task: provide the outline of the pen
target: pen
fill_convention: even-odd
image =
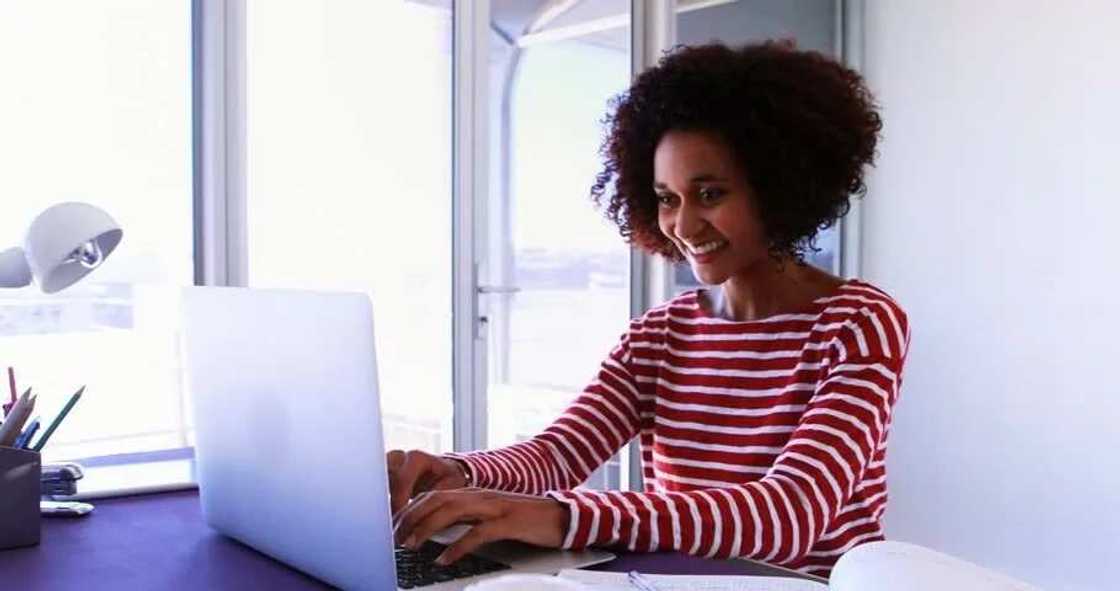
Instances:
[[[13,445],[14,448],[19,449],[25,449],[30,440],[38,430],[40,426],[40,418],[35,418],[24,431],[23,433],[18,436]]]
[[[636,571],[628,571],[627,578],[631,586],[641,591],[657,591],[657,589],[644,577]]]
[[[86,386],[82,386],[78,391],[73,394],[60,413],[51,423],[35,445],[31,449],[37,452],[41,450],[47,441],[81,396]]]

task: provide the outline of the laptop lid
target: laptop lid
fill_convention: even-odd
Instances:
[[[203,514],[212,527],[313,576],[345,589],[391,589],[396,587],[376,370],[371,303],[366,295],[215,287],[191,287],[183,290],[184,351],[196,433],[196,458]]]

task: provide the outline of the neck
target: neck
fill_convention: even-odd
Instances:
[[[731,277],[722,284],[726,309],[735,321],[750,321],[795,310],[834,290],[841,280],[810,266],[803,266],[792,260],[786,260],[783,265],[769,257],[752,268]]]

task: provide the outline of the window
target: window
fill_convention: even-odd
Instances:
[[[441,451],[451,450],[451,222],[451,10],[442,3],[345,1],[323,2],[248,2],[246,17],[246,112],[248,273],[250,286],[368,292],[373,302],[381,397],[386,446]]]
[[[482,359],[488,391],[488,446],[504,445],[536,434],[581,391],[628,323],[633,290],[662,290],[630,284],[630,250],[589,201],[609,98],[627,88],[631,73],[629,0],[491,2],[459,6],[489,7],[490,23],[472,22],[476,34],[490,28],[488,194],[472,196],[478,225],[466,233],[453,215],[453,149],[452,124],[452,49],[474,43],[470,35],[453,38],[452,0],[245,2],[245,15],[218,23],[245,45],[207,46],[227,62],[195,64],[232,105],[245,98],[244,170],[230,154],[232,182],[245,180],[244,216],[231,220],[243,238],[227,251],[212,247],[192,206],[192,19],[192,1],[0,2],[0,70],[7,84],[0,96],[0,191],[5,205],[0,222],[0,249],[18,243],[32,218],[47,206],[65,200],[89,201],[111,213],[124,226],[124,241],[102,269],[60,294],[45,296],[34,288],[0,291],[0,367],[14,365],[21,385],[36,387],[40,414],[50,417],[79,385],[88,393],[47,449],[47,461],[183,448],[191,443],[178,340],[177,312],[164,287],[193,283],[196,248],[208,272],[212,253],[248,252],[245,278],[250,286],[366,292],[373,302],[387,446],[444,451],[452,449],[452,305],[470,286],[453,285],[452,252],[472,250],[478,260],[479,311],[486,326],[463,359]],[[804,47],[832,50],[835,2],[817,3],[811,18],[780,2],[679,0],[679,42],[697,43],[712,35],[732,43],[762,36],[794,35]],[[822,234],[816,265],[836,269],[836,231]],[[617,464],[593,475],[592,486],[619,486]],[[213,71],[244,60],[244,98],[229,71]],[[194,0],[193,7],[220,13],[225,3]],[[676,274],[682,287],[691,279],[686,268]],[[468,250],[463,235],[478,237]]]
[[[0,69],[5,85],[0,95],[0,145],[2,212],[0,216],[0,250],[20,243],[32,219],[45,208],[61,201],[88,201],[108,211],[124,228],[124,240],[105,264],[77,285],[50,297],[33,288],[0,290],[0,366],[14,366],[21,389],[30,385],[38,396],[36,412],[48,421],[80,385],[86,385],[86,394],[44,450],[45,461],[175,448],[186,445],[176,324],[168,318],[170,302],[150,284],[191,284],[193,276],[191,153],[190,2],[88,2],[78,0],[0,2]]]
[[[492,18],[503,34],[493,41],[492,95],[492,160],[499,164],[492,176],[483,307],[487,319],[489,431],[488,447],[500,446],[533,437],[556,418],[597,373],[600,364],[628,325],[630,300],[629,249],[616,230],[593,206],[588,193],[601,164],[597,150],[605,132],[601,122],[611,97],[625,90],[630,80],[629,2],[579,3],[562,14],[497,11]],[[618,487],[617,462],[591,476],[590,485]]]

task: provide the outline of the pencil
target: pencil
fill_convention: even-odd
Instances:
[[[17,391],[13,367],[9,366],[8,369],[8,374],[10,391],[11,401],[2,405],[5,418],[17,401]]]
[[[31,449],[37,452],[41,451],[46,442],[73,407],[81,396],[86,386],[82,386],[78,391],[73,394],[60,413],[51,423],[47,429]]]
[[[13,446],[15,449],[26,449],[28,443],[38,430],[40,426],[40,420],[36,417],[24,431],[23,433],[18,436]]]
[[[11,445],[19,435],[26,421],[30,416],[34,409],[35,397],[30,396],[31,389],[30,388],[22,395],[19,397],[15,405],[13,405],[5,421],[0,427],[0,446],[10,447]]]

